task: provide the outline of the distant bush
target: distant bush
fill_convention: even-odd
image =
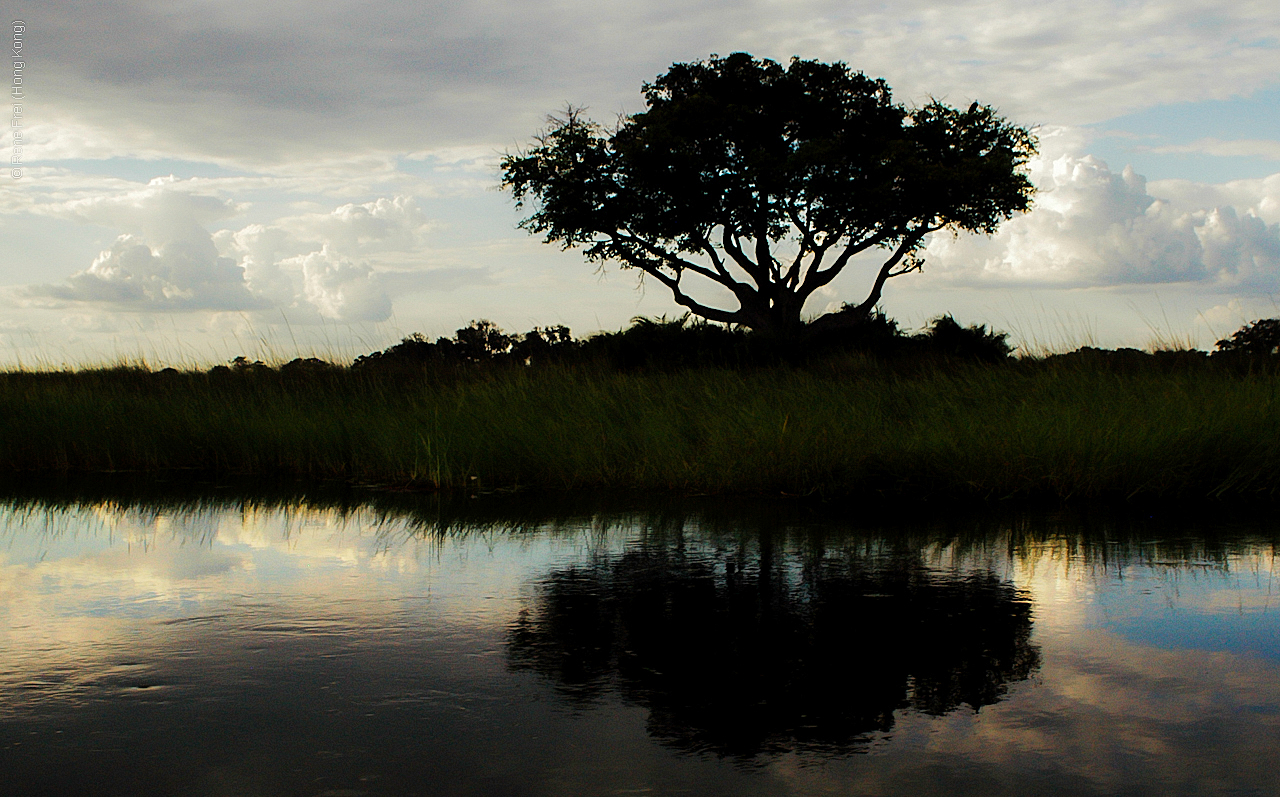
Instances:
[[[1254,321],[1241,328],[1229,338],[1218,341],[1216,345],[1217,352],[1228,354],[1270,357],[1280,355],[1280,317]]]
[[[315,357],[311,358],[297,358],[280,366],[279,371],[282,376],[301,377],[332,373],[341,370],[341,367],[327,361]]]
[[[985,325],[971,325],[963,328],[950,314],[935,318],[928,330],[915,337],[925,342],[931,353],[948,357],[986,362],[999,362],[1007,360],[1013,348],[1007,343],[1007,333],[998,333],[993,330],[989,331]]]
[[[447,340],[441,339],[435,344],[420,333],[414,333],[403,338],[401,342],[384,350],[357,357],[351,366],[356,369],[387,368],[401,369],[421,367],[444,360],[442,345]]]
[[[469,326],[457,330],[452,340],[439,340],[436,345],[443,346],[447,356],[459,361],[471,363],[493,361],[509,353],[514,341],[512,336],[506,334],[490,320],[473,321]]]
[[[750,365],[752,360],[748,333],[744,330],[693,318],[687,313],[675,319],[634,317],[629,328],[615,332],[602,333],[585,340],[581,351],[586,359],[602,362],[621,370],[658,369],[704,366],[729,367]]]
[[[231,362],[231,370],[240,373],[259,373],[271,370],[265,363],[259,360],[251,361],[247,358],[243,356],[237,356]]]
[[[1013,361],[1007,334],[980,324],[962,325],[949,314],[934,318],[922,332],[904,332],[894,320],[879,312],[854,325],[807,329],[800,334],[783,337],[712,322],[684,314],[673,319],[637,317],[624,329],[576,339],[567,325],[536,327],[525,333],[508,333],[484,318],[456,330],[453,336],[432,339],[415,332],[388,348],[354,358],[350,371],[417,378],[425,374],[442,378],[548,365],[583,366],[630,372],[671,371],[693,368],[835,367],[840,372],[874,360],[897,370],[948,368],[966,363],[999,365]],[[1264,319],[1251,323],[1218,344],[1213,357],[1200,350],[1143,351],[1131,348],[1105,349],[1086,346],[1068,353],[1020,358],[1025,367],[1078,367],[1115,373],[1146,371],[1168,372],[1212,368],[1245,373],[1280,365],[1280,319]],[[339,374],[349,369],[315,358],[298,358],[276,368],[242,356],[209,370],[210,377],[223,378],[259,375],[297,378]]]
[[[1202,368],[1208,360],[1207,352],[1196,350],[1165,350],[1149,352],[1131,348],[1121,348],[1112,350],[1086,346],[1068,353],[1049,355],[1040,362],[1056,366],[1068,365],[1095,372],[1125,373],[1182,371]]]
[[[571,359],[581,346],[583,342],[574,339],[569,328],[561,324],[545,328],[537,327],[521,336],[512,346],[510,352],[511,357],[518,362],[528,365],[556,362],[565,362]]]
[[[454,370],[482,364],[531,366],[552,363],[593,363],[625,371],[666,370],[696,367],[738,368],[782,365],[801,366],[844,354],[857,353],[890,359],[950,359],[998,362],[1007,359],[1011,351],[1006,334],[988,330],[984,325],[961,326],[949,315],[936,318],[928,330],[912,337],[903,333],[895,321],[878,312],[858,324],[807,330],[795,336],[781,337],[696,318],[687,313],[674,319],[635,317],[628,328],[576,340],[567,326],[537,327],[524,334],[507,334],[489,320],[478,320],[456,331],[454,337],[431,340],[416,332],[392,347],[355,358],[353,369],[387,371]]]

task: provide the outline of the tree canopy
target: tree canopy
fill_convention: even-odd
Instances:
[[[566,248],[582,248],[590,261],[616,261],[666,286],[678,304],[709,320],[782,333],[802,327],[805,301],[840,274],[857,254],[874,249],[885,254],[866,300],[815,320],[820,327],[856,323],[871,316],[888,278],[921,269],[918,253],[928,234],[944,230],[992,233],[1003,220],[1029,207],[1033,189],[1023,168],[1037,146],[1033,134],[975,102],[962,111],[937,101],[912,109],[894,102],[888,84],[837,64],[793,59],[787,67],[742,52],[691,63],[677,63],[642,90],[648,110],[621,118],[611,130],[587,119],[578,108],[554,118],[529,148],[502,159],[503,181],[521,208],[533,208],[520,226]],[[739,307],[717,307],[691,295],[689,276],[727,288]]]
[[[1260,319],[1250,323],[1238,330],[1229,338],[1217,341],[1216,347],[1219,352],[1230,354],[1264,356],[1280,355],[1280,319]]]

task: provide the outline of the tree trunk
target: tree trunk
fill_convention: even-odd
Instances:
[[[749,302],[743,301],[739,313],[741,319],[740,324],[756,332],[783,337],[794,336],[805,328],[801,313],[802,301],[794,294],[787,292],[772,302],[758,293],[754,300]]]

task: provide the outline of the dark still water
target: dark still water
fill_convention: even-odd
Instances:
[[[1036,518],[868,529],[797,516],[663,511],[504,519],[354,505],[220,501],[108,503],[24,501],[0,506],[0,795],[771,795],[1280,794],[1280,599],[1274,577],[1275,526],[1188,525]]]

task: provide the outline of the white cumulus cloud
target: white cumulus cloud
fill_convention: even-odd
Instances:
[[[1184,208],[1202,208],[1232,206],[1239,212],[1257,217],[1269,224],[1280,223],[1280,172],[1260,179],[1237,180],[1219,184],[1207,184],[1184,180],[1170,180],[1154,181],[1149,184],[1151,194]]]
[[[299,269],[302,277],[305,298],[326,318],[346,320],[383,320],[390,316],[391,308],[390,298],[368,267],[358,265],[338,255],[326,245],[320,250],[293,258],[284,262]]]
[[[414,253],[426,247],[426,235],[431,225],[412,197],[397,197],[358,204],[349,203],[329,213],[312,213],[282,218],[268,225],[253,224],[234,232],[224,231],[215,236],[219,249],[242,266],[247,284],[255,294],[269,298],[277,307],[310,308],[325,318],[346,321],[382,321],[391,314],[391,301],[385,279],[368,261],[381,253]]]
[[[1042,139],[1043,153],[1029,164],[1030,176],[1038,191],[1033,210],[1005,223],[993,237],[936,235],[925,250],[927,280],[962,284],[1057,287],[1065,288],[1170,283],[1196,283],[1244,292],[1265,293],[1280,289],[1280,225],[1269,223],[1258,211],[1273,200],[1256,190],[1270,186],[1270,181],[1254,181],[1252,196],[1247,187],[1220,188],[1181,186],[1164,199],[1152,195],[1145,179],[1130,168],[1114,173],[1105,162],[1083,152],[1067,131],[1049,130]]]
[[[160,177],[148,185],[111,196],[101,196],[45,205],[38,209],[43,214],[124,230],[110,248],[100,253],[86,270],[73,274],[62,284],[27,286],[18,295],[34,304],[90,303],[135,310],[256,309],[264,305],[249,292],[236,262],[219,255],[204,225],[236,214],[240,206],[212,196],[188,193],[177,181]]]
[[[328,213],[307,213],[210,233],[208,225],[237,215],[245,206],[198,191],[205,183],[162,178],[117,194],[42,204],[37,213],[121,230],[120,236],[85,269],[59,283],[24,286],[14,293],[26,306],[90,306],[107,310],[248,312],[283,308],[338,321],[383,321],[391,315],[391,299],[376,262],[383,256],[400,263],[423,249],[430,224],[412,197],[382,198],[364,203],[347,203]],[[391,275],[403,283],[403,267]]]
[[[164,240],[154,249],[141,238],[124,233],[110,249],[102,252],[86,270],[73,275],[62,285],[32,286],[24,294],[34,299],[44,298],[57,301],[95,303],[129,309],[181,310],[194,309],[243,310],[266,307],[248,291],[243,279],[243,272],[228,258],[218,257],[207,235],[201,240]]]

